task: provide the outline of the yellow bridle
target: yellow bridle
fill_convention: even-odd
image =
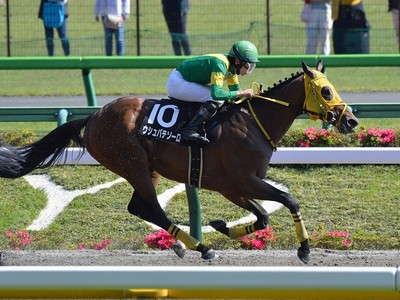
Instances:
[[[327,123],[328,112],[337,105],[344,105],[344,109],[342,111],[338,121],[337,120],[336,126],[339,124],[347,108],[347,104],[343,102],[333,85],[328,81],[323,73],[313,70],[318,75],[312,80],[308,75],[304,73],[305,94],[306,98],[303,106],[303,110],[311,120],[315,121],[321,119]],[[260,129],[275,152],[277,148],[276,143],[273,141],[268,133],[261,123],[255,112],[250,100],[256,98],[265,100],[289,107],[290,103],[281,100],[265,97],[259,95],[261,89],[259,84],[253,81],[250,86],[255,92],[251,99],[243,97],[238,100],[233,102],[235,104],[239,104],[246,100],[251,114]],[[324,99],[321,93],[321,88],[328,85],[334,93],[334,98],[328,101]]]

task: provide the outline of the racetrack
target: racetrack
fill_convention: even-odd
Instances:
[[[0,266],[305,266],[297,257],[296,250],[279,251],[271,250],[262,251],[254,250],[242,250],[216,251],[217,257],[211,260],[203,260],[198,252],[188,251],[183,259],[178,258],[172,250],[159,251],[101,250],[76,250],[72,251],[62,250],[50,250],[46,251],[5,251],[1,252]],[[396,267],[400,266],[400,251],[347,251],[316,249],[312,249],[311,258],[309,266],[384,267]]]

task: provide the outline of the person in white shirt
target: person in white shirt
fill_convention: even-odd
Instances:
[[[125,40],[124,36],[125,26],[125,20],[129,17],[130,11],[130,0],[96,0],[94,13],[96,21],[102,20],[105,36],[105,50],[107,56],[112,56],[113,52],[113,37],[115,34],[116,46],[116,54],[120,56],[124,55],[125,47]]]
[[[330,55],[330,32],[332,27],[331,10],[331,5],[330,0],[310,0],[306,2],[311,4],[311,14],[309,22],[306,24],[307,30],[307,37],[306,54],[317,54],[318,50],[318,45],[320,48],[320,54],[325,55]]]

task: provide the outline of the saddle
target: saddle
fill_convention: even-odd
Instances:
[[[181,143],[181,137],[180,132],[183,127],[189,122],[203,103],[182,101],[172,98],[158,100],[156,99],[146,99],[147,114],[144,118],[139,130],[139,134],[149,138],[153,138],[176,143]],[[216,138],[216,126],[218,126],[218,122],[215,115],[206,122],[201,134],[206,134],[211,143]]]
[[[145,99],[147,113],[139,129],[139,134],[149,138],[153,138],[176,143],[181,143],[181,138],[180,131],[192,118],[203,103],[182,101],[173,98],[157,100],[155,99]],[[189,155],[188,178],[187,184],[200,189],[201,185],[203,160],[203,151],[202,146],[197,143],[191,143],[185,142],[188,146]],[[201,134],[207,134],[207,138],[212,142],[216,139],[216,135],[219,124],[217,114],[208,120],[203,127]]]

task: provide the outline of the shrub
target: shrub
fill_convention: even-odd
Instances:
[[[27,246],[33,242],[33,237],[30,236],[28,232],[20,231],[14,233],[7,231],[3,232],[8,240],[9,247],[10,247],[15,250],[23,250]]]
[[[340,250],[349,249],[352,245],[350,234],[346,231],[332,230],[334,231],[326,231],[322,228],[320,228],[317,233],[310,234],[310,242],[312,247],[317,248],[332,249],[336,249]]]
[[[394,129],[379,129],[377,128],[363,129],[355,133],[346,134],[338,133],[335,129],[331,130],[322,129],[318,130],[314,128],[309,128],[305,129],[297,129],[289,130],[287,134],[282,139],[277,145],[281,147],[400,147],[400,142]]]
[[[376,128],[370,128],[368,129],[362,130],[355,135],[355,139],[359,142],[361,147],[392,147],[396,145],[396,133],[394,129],[389,129],[383,130]]]
[[[350,144],[351,140],[351,136],[338,133],[337,131],[332,130],[322,129],[318,130],[312,127],[311,128],[290,130],[284,137],[279,144],[279,146],[288,147],[335,147],[346,146]]]
[[[264,250],[268,249],[268,246],[276,240],[276,235],[272,227],[266,227],[268,228],[262,230],[258,230],[250,235],[244,236],[240,238],[242,245],[241,243],[241,248],[249,250]]]
[[[20,146],[30,144],[32,143],[34,139],[34,135],[35,135],[33,131],[28,130],[24,129],[26,130],[8,131],[0,132],[0,139],[1,141],[13,146]]]

